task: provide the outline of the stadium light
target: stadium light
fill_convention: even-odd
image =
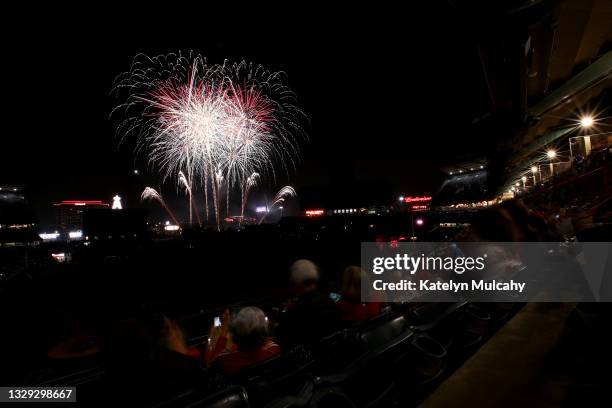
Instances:
[[[580,126],[584,128],[589,128],[594,124],[594,120],[592,116],[585,116],[580,119]]]

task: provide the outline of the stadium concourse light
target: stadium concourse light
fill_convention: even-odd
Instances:
[[[534,187],[537,184],[536,175],[538,172],[538,167],[536,166],[532,166],[531,169],[530,169],[533,176],[533,181]]]
[[[552,159],[556,157],[556,151],[552,150],[548,150],[546,153],[547,157],[550,159]]]
[[[589,128],[594,124],[594,120],[592,116],[585,116],[580,119],[580,126],[584,128]]]

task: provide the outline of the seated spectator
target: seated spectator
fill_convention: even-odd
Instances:
[[[206,355],[207,364],[219,367],[226,374],[234,374],[246,367],[274,356],[280,353],[280,347],[270,339],[267,318],[262,310],[256,307],[244,307],[230,320],[229,310],[225,311],[221,326],[211,328]]]
[[[102,349],[108,382],[114,391],[133,406],[142,406],[171,396],[184,389],[190,388],[209,389],[209,378],[206,371],[202,369],[202,362],[199,353],[195,353],[186,345],[183,332],[176,322],[160,314],[151,314],[134,318],[126,319],[119,323],[106,339]]]
[[[359,266],[349,266],[344,270],[342,283],[341,298],[336,305],[340,312],[340,316],[343,321],[350,323],[358,323],[379,315],[381,311],[381,302],[361,302],[361,283],[365,273]]]
[[[279,318],[279,324],[276,331],[276,336],[281,346],[285,349],[298,345],[309,345],[338,329],[340,325],[339,312],[328,295],[318,291],[319,273],[318,267],[311,261],[302,259],[294,262],[290,268],[290,279],[295,298],[291,300]]]

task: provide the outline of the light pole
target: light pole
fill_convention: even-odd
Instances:
[[[533,179],[534,185],[535,187],[537,183],[536,176],[536,175],[538,171],[538,167],[536,166],[532,166],[531,169],[532,175],[533,173]]]
[[[555,151],[551,149],[546,152],[546,154],[549,159],[550,171],[550,175],[552,179],[554,169],[553,162],[552,160],[556,157],[556,153]]]
[[[590,128],[594,124],[594,120],[592,116],[585,116],[580,119],[580,126],[583,128]]]

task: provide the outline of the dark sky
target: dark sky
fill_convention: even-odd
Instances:
[[[192,48],[214,62],[245,59],[263,64],[273,70],[284,70],[311,122],[305,125],[310,141],[304,145],[303,160],[289,181],[308,192],[311,187],[351,192],[364,186],[387,186],[392,193],[434,191],[441,179],[440,166],[470,151],[471,120],[487,112],[487,95],[470,22],[458,17],[450,3],[441,2],[408,10],[357,10],[293,11],[289,17],[262,16],[234,10],[215,12],[176,10],[160,16],[122,17],[122,13],[83,12],[87,17],[76,17],[57,9],[15,17],[21,23],[18,31],[2,28],[6,42],[3,52],[4,103],[0,181],[26,183],[30,200],[39,213],[52,202],[63,199],[94,198],[109,200],[116,192],[134,206],[144,185],[161,186],[154,172],[145,172],[144,160],[135,158],[129,146],[118,146],[108,114],[115,101],[110,94],[114,77],[129,68],[130,61],[138,51],[151,55]],[[139,168],[143,174],[135,178],[133,168]],[[163,186],[164,193],[172,194],[171,186]]]

